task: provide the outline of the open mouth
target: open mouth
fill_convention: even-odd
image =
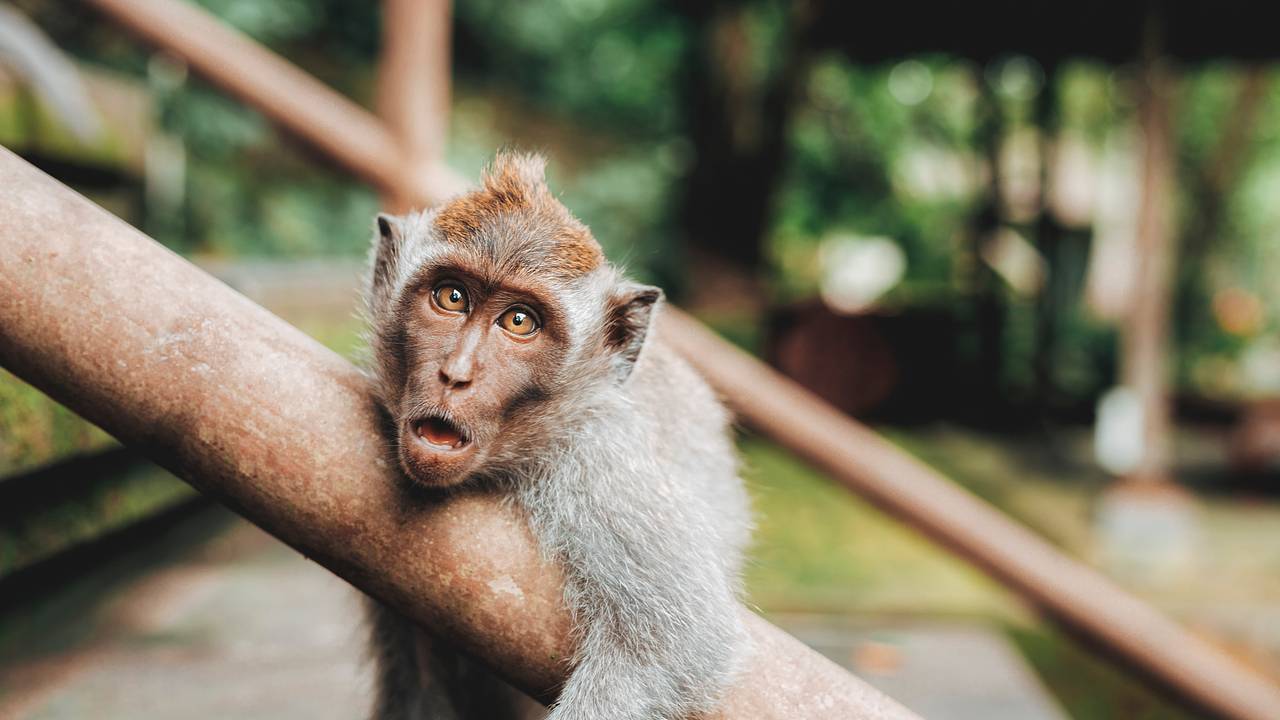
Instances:
[[[468,446],[469,439],[464,431],[448,419],[438,416],[431,416],[415,421],[412,426],[414,434],[428,444],[438,449],[458,450]]]

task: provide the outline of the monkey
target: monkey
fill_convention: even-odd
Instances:
[[[707,384],[668,346],[655,322],[666,301],[660,288],[634,282],[608,261],[593,234],[550,192],[541,155],[500,151],[475,187],[432,209],[400,216],[377,215],[365,297],[373,392],[387,415],[389,445],[411,485],[445,493],[480,486],[510,497],[526,519],[543,556],[562,567],[576,645],[567,680],[547,716],[551,720],[677,720],[712,710],[741,666],[750,641],[740,614],[741,568],[752,525],[748,496],[741,480],[727,412]],[[476,704],[499,694],[456,681],[465,674],[480,688],[497,687],[485,670],[376,603],[372,604],[373,654],[378,665],[375,719],[502,717],[508,710]]]

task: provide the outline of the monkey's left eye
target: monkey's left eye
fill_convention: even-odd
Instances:
[[[465,312],[467,309],[467,299],[465,293],[459,286],[446,284],[438,287],[433,291],[433,296],[436,303],[440,308],[452,312]]]
[[[498,325],[511,334],[522,337],[532,336],[541,326],[535,316],[529,311],[523,308],[513,307],[504,312],[498,319]]]

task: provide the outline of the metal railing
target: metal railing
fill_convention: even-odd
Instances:
[[[555,573],[539,560],[519,522],[495,504],[476,497],[409,516],[392,496],[364,386],[354,370],[289,327],[117,222],[111,222],[8,154],[0,163],[6,182],[0,196],[0,362],[126,440],[140,443],[177,472],[354,583],[454,638],[537,697],[547,700],[562,677],[567,637]],[[1257,720],[1280,718],[1280,689],[1262,677],[849,418],[675,310],[665,316],[661,331],[705,375],[743,420],[856,491],[975,563],[1049,615],[1082,633],[1187,699],[1226,717]],[[433,203],[462,186],[433,151],[401,152],[407,132],[391,132],[377,118],[197,8],[175,0],[87,0],[152,44],[185,60],[192,68],[384,192],[393,203]],[[731,693],[722,717],[900,717],[906,712],[752,615],[757,647],[748,671]],[[488,591],[485,579],[517,577],[522,601]],[[130,295],[138,266],[158,281]]]
[[[485,662],[533,697],[550,702],[566,676],[571,637],[558,568],[542,559],[519,512],[494,494],[461,494],[441,503],[423,503],[405,495],[396,463],[387,461],[377,412],[364,377],[355,367],[290,325],[6,151],[0,149],[0,359],[0,364],[363,590],[378,597]],[[746,665],[715,718],[909,718],[913,715],[829,661],[743,608],[754,641]]]

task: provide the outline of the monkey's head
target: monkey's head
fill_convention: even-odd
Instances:
[[[413,480],[432,487],[450,487],[478,473],[514,468],[563,441],[580,415],[591,412],[590,399],[625,383],[639,357],[661,290],[625,281],[607,261],[592,234],[548,191],[541,157],[504,153],[496,158],[477,189],[432,210],[401,217],[378,215],[367,304],[377,392],[396,425],[400,463]]]

